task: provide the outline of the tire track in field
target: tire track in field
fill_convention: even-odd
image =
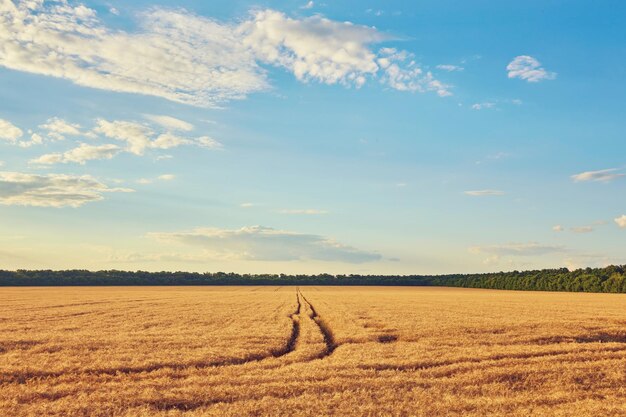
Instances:
[[[274,352],[273,357],[280,357],[294,351],[296,347],[300,333],[300,317],[302,306],[298,290],[296,290],[297,307],[294,313],[290,315],[292,322],[292,331],[287,343],[283,348],[278,350]]]
[[[24,384],[31,380],[50,378],[57,378],[65,376],[97,376],[106,375],[110,376],[149,373],[161,370],[168,370],[179,371],[193,368],[200,369],[223,367],[229,366],[244,365],[248,363],[257,362],[273,358],[280,358],[294,351],[297,347],[300,334],[300,321],[302,314],[301,292],[296,288],[296,311],[289,316],[292,321],[292,327],[290,335],[285,345],[266,354],[262,353],[248,355],[241,358],[235,358],[211,361],[198,361],[182,363],[158,363],[149,365],[70,371],[49,371],[31,370],[7,372],[0,371],[0,383],[13,383]]]
[[[322,334],[326,347],[326,349],[316,358],[321,359],[330,355],[334,352],[335,349],[339,346],[335,339],[334,334],[331,328],[328,324],[317,312],[315,308],[304,296],[298,288],[297,290],[299,295],[309,308],[311,312],[309,316],[315,323],[319,329]]]
[[[589,357],[581,358],[576,357],[569,360],[560,357],[564,356],[573,355],[584,353],[590,355],[612,353],[621,353],[626,352],[626,347],[618,346],[612,347],[603,347],[603,349],[555,350],[543,352],[513,353],[515,354],[495,354],[484,357],[468,358],[454,360],[426,362],[420,363],[395,365],[389,364],[367,365],[359,365],[358,368],[365,370],[407,372],[413,372],[433,370],[442,370],[448,367],[459,366],[465,366],[465,368],[455,369],[447,371],[443,371],[441,376],[449,376],[472,371],[478,369],[472,365],[484,365],[489,367],[502,366],[502,362],[511,361],[523,361],[546,358],[551,359],[556,359],[560,362],[572,362],[589,360]]]
[[[307,299],[297,286],[296,290],[297,304],[297,309],[291,316],[293,323],[293,329],[292,334],[284,350],[280,351],[278,357],[288,355],[286,354],[298,351],[300,335],[300,320],[309,319],[314,323],[323,337],[325,347],[322,352],[308,359],[291,362],[299,364],[309,363],[315,360],[319,360],[330,356],[339,345],[336,341],[332,330],[325,320],[321,317],[313,305]],[[268,397],[266,393],[261,395],[251,396],[239,398],[225,397],[227,398],[217,398],[194,400],[171,398],[148,402],[148,404],[152,409],[162,411],[169,411],[173,410],[184,411],[191,411],[212,406],[218,404],[229,404],[247,401],[257,401]],[[304,389],[298,394],[291,393],[280,396],[270,396],[276,399],[286,399],[301,395],[307,391]],[[309,313],[305,314],[308,307]],[[329,392],[333,392],[332,388]]]

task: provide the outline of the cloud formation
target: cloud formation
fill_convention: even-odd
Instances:
[[[211,228],[202,228],[187,232],[152,233],[148,236],[161,241],[181,243],[201,248],[214,259],[231,259],[265,261],[283,261],[314,260],[334,262],[359,263],[377,261],[383,258],[378,254],[364,251],[344,245],[323,236],[286,231],[259,226],[252,226],[234,230]]]
[[[465,195],[478,197],[489,196],[501,196],[505,194],[504,192],[499,190],[485,189],[486,190],[482,190],[466,191],[464,193]]]
[[[74,162],[82,165],[87,161],[92,160],[111,159],[122,150],[119,146],[112,144],[98,145],[92,145],[81,143],[78,147],[63,153],[58,153],[46,154],[30,161],[29,162],[33,164],[44,165],[49,165],[53,164]]]
[[[626,230],[626,215],[623,215],[614,219],[615,223],[621,228],[625,228]]]
[[[89,202],[103,200],[103,193],[112,192],[132,192],[133,190],[121,188],[111,188],[90,176],[78,176],[54,174],[40,175],[12,172],[0,172],[0,204],[9,205],[47,207],[78,207]]]
[[[178,131],[183,131],[188,132],[193,130],[194,126],[190,123],[170,116],[164,115],[159,115],[145,114],[144,117],[153,122],[167,129]]]
[[[609,169],[594,171],[588,171],[573,175],[571,177],[574,182],[609,182],[615,179],[626,176],[626,174],[617,172],[619,169],[613,168]]]
[[[462,71],[465,69],[461,66],[449,64],[439,64],[441,65],[437,65],[436,68],[442,70],[449,72],[455,72]]]
[[[208,149],[219,149],[223,146],[217,141],[207,136],[203,136],[192,138],[182,137],[167,130],[159,132],[149,125],[128,121],[96,119],[96,127],[84,134],[92,139],[98,139],[99,134],[107,138],[114,139],[124,143],[124,147],[112,144],[93,145],[79,142],[78,146],[65,152],[45,154],[28,162],[32,164],[47,165],[62,163],[76,163],[83,164],[90,160],[110,159],[122,152],[127,152],[137,155],[143,155],[147,149],[169,149],[185,145],[195,146]],[[48,119],[48,124],[40,125],[40,128],[49,130],[49,135],[56,135],[55,139],[64,139],[64,135],[71,135],[80,134],[79,125],[68,123],[60,119]],[[171,130],[184,130],[193,129],[192,125],[184,121],[167,116],[156,116],[155,122]],[[23,147],[27,147],[44,142],[40,135],[33,133],[30,141],[21,141],[14,142]]]
[[[495,108],[496,104],[497,103],[489,102],[484,102],[480,103],[476,103],[471,106],[471,109],[474,110],[478,110]]]
[[[19,128],[8,121],[0,118],[0,139],[8,142],[12,144],[16,144],[19,138],[23,137],[23,131]]]
[[[524,55],[515,57],[506,67],[508,74],[508,78],[517,78],[531,82],[538,82],[544,80],[551,80],[556,78],[557,74],[554,72],[550,72],[543,68],[538,60],[530,56]]]
[[[129,121],[109,121],[102,119],[98,119],[96,128],[92,132],[126,143],[126,151],[138,155],[143,155],[147,149],[169,149],[184,145],[192,145],[210,149],[218,149],[223,146],[217,141],[207,136],[195,138],[187,138],[179,136],[170,132],[166,132],[156,135],[153,129],[143,124]]]
[[[0,66],[21,71],[68,79],[79,85],[106,90],[149,95],[196,106],[210,107],[224,101],[243,98],[252,93],[270,88],[262,63],[284,68],[293,73],[298,80],[347,85],[359,87],[369,78],[378,77],[393,88],[408,91],[435,91],[440,95],[449,95],[446,86],[434,79],[431,73],[425,73],[409,58],[410,54],[384,48],[377,52],[370,46],[392,39],[374,28],[330,20],[320,16],[295,19],[275,10],[260,10],[238,24],[223,23],[178,9],[152,8],[138,15],[139,27],[134,33],[108,28],[99,20],[96,11],[83,5],[74,6],[66,2],[4,1],[0,6]]]
[[[55,117],[49,119],[46,123],[39,126],[42,129],[46,130],[48,136],[54,138],[52,139],[61,140],[65,139],[66,135],[76,136],[81,134],[80,130],[80,125],[71,123],[59,118]]]

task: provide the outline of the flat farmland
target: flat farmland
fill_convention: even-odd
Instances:
[[[362,416],[505,415],[514,416],[601,416],[626,414],[626,295],[605,294],[524,292],[439,288],[371,287],[59,287],[55,288],[0,288],[0,416],[310,416],[321,415]]]

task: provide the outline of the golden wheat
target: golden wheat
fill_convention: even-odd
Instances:
[[[134,288],[5,288],[0,290],[0,416],[119,416],[366,415],[371,416],[494,415],[597,416],[626,414],[626,296],[605,294],[539,293],[433,288],[251,287],[144,287]]]

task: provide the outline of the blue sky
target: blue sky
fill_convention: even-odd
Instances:
[[[310,273],[434,273],[487,271],[567,266],[572,268],[625,262],[626,222],[624,115],[626,91],[625,6],[620,2],[545,1],[507,2],[484,1],[356,2],[147,2],[3,2],[0,6],[0,268],[68,268]]]

